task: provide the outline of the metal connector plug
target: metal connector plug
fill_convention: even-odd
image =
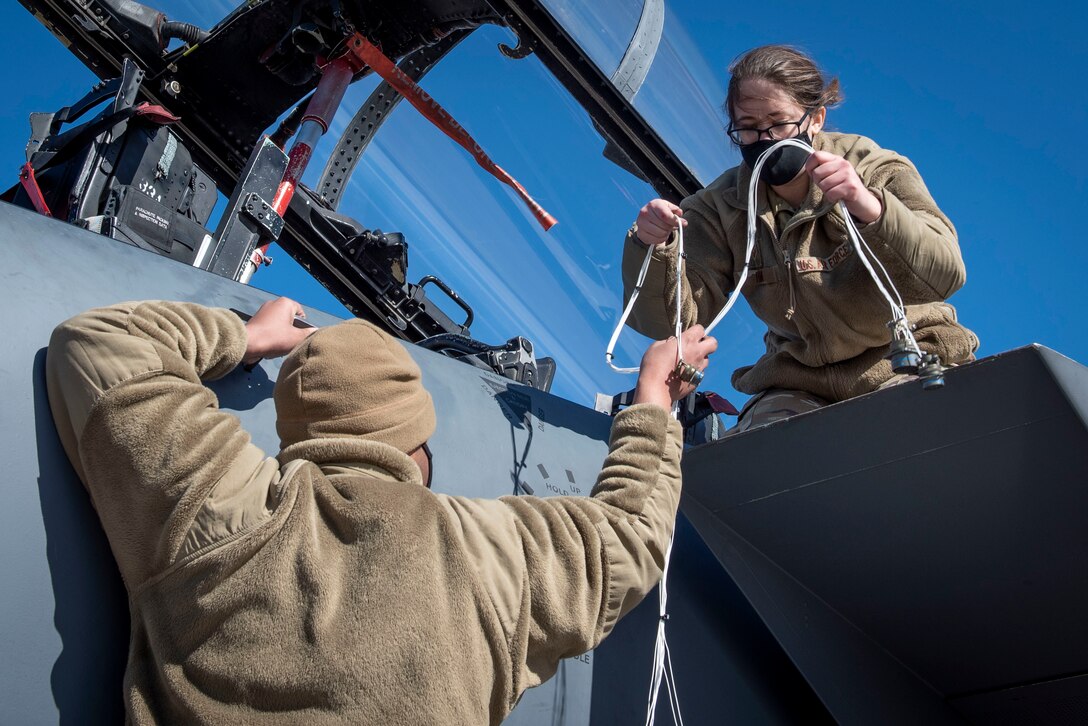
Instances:
[[[922,359],[921,364],[918,368],[918,374],[922,382],[923,390],[936,390],[944,387],[945,383],[943,374],[945,369],[942,365],[938,356],[933,353],[926,353]]]

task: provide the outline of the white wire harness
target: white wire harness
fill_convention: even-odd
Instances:
[[[890,325],[894,341],[903,343],[910,351],[921,357],[922,353],[907,322],[903,301],[888,272],[864,239],[843,202],[837,204],[845,222],[849,237],[862,263],[890,308],[891,318]],[[724,305],[705,329],[708,336],[733,308],[748,278],[756,239],[756,215],[750,212],[757,207],[758,178],[769,155],[784,146],[795,146],[811,153],[813,147],[798,139],[792,138],[778,141],[759,156],[752,171],[748,194],[747,234],[744,264],[736,285]],[[613,362],[613,349],[640,293],[652,259],[653,247],[649,247],[638,275],[635,287],[606,350],[606,360],[614,370],[624,373],[638,373],[638,368],[619,368]],[[684,259],[682,225],[678,230],[678,275],[682,282],[682,266]],[[682,284],[677,284],[677,317],[679,322]]]
[[[920,362],[924,357],[911,330],[902,298],[886,269],[864,239],[844,203],[840,201],[837,205],[845,221],[848,234],[861,262],[890,308],[893,345],[915,355]],[[683,726],[682,718],[665,627],[667,619],[667,579],[673,543],[671,538],[666,551],[662,575],[659,585],[659,614],[645,726],[653,726],[661,684],[665,683],[674,723]],[[756,237],[756,217],[758,181],[763,167],[770,154],[786,146],[795,146],[812,153],[812,147],[798,138],[779,140],[759,156],[753,168],[748,193],[747,235],[744,264],[736,285],[721,309],[705,329],[708,336],[732,309],[748,278]],[[629,300],[608,343],[605,356],[608,364],[615,371],[627,374],[639,373],[639,367],[619,367],[614,362],[614,350],[622,330],[636,302],[646,278],[655,247],[651,245],[647,250]],[[682,223],[677,229],[677,278],[675,335],[678,342],[677,360],[682,359],[681,340],[681,317],[685,254]],[[673,405],[673,417],[679,416],[679,401]]]
[[[925,355],[919,347],[907,319],[902,297],[892,281],[887,269],[869,246],[846,206],[840,201],[837,205],[857,255],[891,311],[891,320],[888,325],[892,332],[892,343],[923,360]],[[646,726],[653,726],[658,694],[664,682],[668,694],[673,723],[684,725],[664,626],[667,619],[669,562],[672,555],[672,542],[670,538],[658,591],[657,639],[654,645],[654,662],[646,708]],[[795,146],[811,153],[813,148],[798,138],[786,138],[764,151],[756,160],[747,197],[747,237],[744,248],[744,267],[725,304],[706,328],[707,335],[726,317],[740,296],[752,265],[752,254],[755,247],[756,213],[758,180],[768,157],[782,147]],[[633,290],[605,350],[605,359],[611,369],[621,373],[639,373],[639,367],[623,368],[616,365],[614,351],[620,335],[640,294],[654,255],[654,245],[647,248]],[[681,327],[680,313],[683,303],[684,261],[683,228],[682,224],[677,227],[677,276],[676,317],[677,361],[684,357],[680,347]],[[680,403],[672,405],[672,417],[678,417]]]
[[[662,682],[666,686],[673,722],[678,726],[683,726],[683,722],[676,683],[666,634],[667,608],[667,581],[673,542],[671,537],[665,555],[662,576],[658,586],[659,594],[659,614],[652,667],[651,683],[647,706],[645,726],[654,726],[658,698]]]
[[[635,374],[639,373],[639,367],[619,367],[614,362],[614,350],[623,329],[638,298],[648,272],[655,246],[649,245],[638,274],[635,285],[629,300],[623,311],[610,339],[605,352],[606,362],[614,371],[625,374]],[[682,301],[683,268],[686,257],[684,249],[683,224],[677,228],[677,270],[678,280],[676,298],[676,309],[677,313],[674,333],[678,342],[678,361],[682,358],[682,354],[680,338],[682,333],[680,312]]]
[[[674,723],[683,726],[677,690],[668,646],[665,626],[667,619],[667,579],[673,543],[671,536],[665,554],[662,575],[658,585],[659,599],[659,613],[645,726],[653,726],[661,684],[665,683]],[[618,367],[613,363],[615,345],[637,299],[645,280],[655,246],[649,246],[643,261],[632,295],[619,320],[606,349],[606,360],[611,368],[617,372],[630,374],[639,372],[639,367]],[[677,363],[682,359],[682,331],[681,309],[685,259],[683,225],[677,228],[677,266],[676,319],[674,332],[677,342]],[[675,401],[672,408],[672,416],[678,419],[680,402]]]
[[[862,263],[890,308],[891,318],[889,325],[893,332],[893,340],[902,342],[921,359],[923,355],[914,337],[907,319],[903,301],[888,272],[864,239],[844,203],[840,201],[836,205],[843,217],[850,239]],[[753,169],[748,194],[747,241],[744,268],[735,288],[726,304],[707,328],[708,332],[721,321],[730,309],[746,281],[755,244],[756,215],[751,212],[757,207],[758,180],[765,161],[775,151],[786,146],[795,146],[810,153],[814,150],[810,145],[796,138],[790,138],[777,142],[760,155]],[[874,264],[882,273],[877,274]]]

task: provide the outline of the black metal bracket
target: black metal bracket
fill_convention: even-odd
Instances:
[[[278,241],[279,245],[308,270],[356,316],[375,322],[402,339],[414,342],[436,335],[447,333],[469,334],[468,328],[453,321],[433,301],[428,299],[422,286],[400,282],[374,264],[351,243],[351,238],[365,231],[357,223],[327,208],[316,192],[300,184],[287,210],[284,234]]]
[[[418,287],[421,291],[428,284],[433,284],[441,290],[445,294],[466,313],[466,319],[460,326],[465,329],[470,328],[474,319],[474,313],[472,309],[462,297],[448,286],[445,282],[433,275],[427,275],[418,282]]]
[[[276,240],[283,230],[284,220],[273,208],[270,202],[267,202],[258,192],[251,192],[246,198],[242,210],[253,222],[263,229],[268,239]]]
[[[271,225],[282,231],[284,222],[264,200],[274,195],[287,168],[288,158],[285,152],[264,136],[255,146],[214,235],[215,247],[197,266],[231,279],[239,279],[254,250]],[[272,221],[270,214],[279,219],[278,223]],[[273,234],[270,239],[279,237]],[[263,213],[262,206],[267,208]]]
[[[451,357],[484,370],[489,370],[511,380],[542,391],[549,391],[557,368],[553,358],[536,358],[532,343],[526,338],[519,336],[512,338],[500,345],[490,345],[463,335],[455,334],[441,334],[419,341],[419,346]]]

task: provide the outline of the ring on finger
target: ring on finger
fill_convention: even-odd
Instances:
[[[681,358],[678,361],[672,373],[679,379],[683,381],[688,381],[691,375],[691,371],[696,370],[693,366]]]
[[[673,372],[673,374],[680,380],[697,386],[698,382],[702,380],[704,374],[699,369],[680,358]]]

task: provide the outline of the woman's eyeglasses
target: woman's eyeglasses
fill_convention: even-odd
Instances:
[[[735,128],[730,125],[726,132],[737,145],[747,145],[759,141],[765,133],[769,139],[777,141],[798,136],[802,131],[802,126],[812,111],[807,111],[799,120],[779,123],[763,128]]]

